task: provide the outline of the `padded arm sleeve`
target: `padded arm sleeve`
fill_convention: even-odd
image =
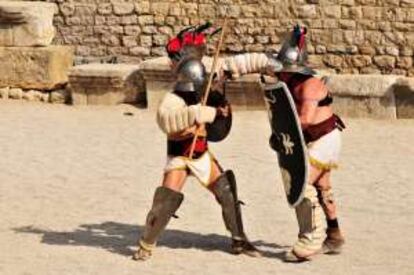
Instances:
[[[216,114],[216,109],[212,107],[207,106],[203,106],[200,104],[195,105],[187,106],[182,99],[177,96],[173,94],[167,94],[162,101],[158,109],[157,116],[157,122],[161,130],[168,135],[182,131],[192,126],[196,123],[202,124],[203,123],[210,123],[214,121]]]
[[[255,73],[259,73],[265,70],[269,62],[269,58],[266,54],[262,53],[244,53],[246,54],[241,54],[233,56],[227,57],[224,60],[221,65],[222,66],[222,70],[226,71],[230,71],[235,77],[245,74]]]

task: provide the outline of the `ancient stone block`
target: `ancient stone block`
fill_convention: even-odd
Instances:
[[[63,3],[59,6],[61,13],[65,16],[70,16],[74,15],[75,11],[75,7],[74,3]]]
[[[98,4],[98,8],[97,10],[99,14],[104,15],[108,15],[112,13],[112,4],[110,3],[100,3]]]
[[[30,90],[23,93],[23,99],[30,101],[41,101],[43,93],[39,91],[35,90]]]
[[[356,55],[351,57],[351,61],[353,66],[358,68],[363,67],[364,67],[368,66],[372,64],[372,60],[370,56],[362,55]]]
[[[72,97],[72,101],[74,105],[82,105],[86,104],[91,105],[113,105],[126,102],[129,103],[133,103],[137,101],[138,95],[140,92],[144,92],[140,88],[142,84],[139,80],[139,65],[117,64],[87,64],[85,65],[76,66],[71,69],[69,76],[69,84]]]
[[[341,16],[341,6],[337,5],[328,5],[323,8],[323,13],[326,17],[333,18],[340,18]]]
[[[135,47],[131,47],[129,51],[131,55],[136,56],[149,56],[150,54],[150,49],[147,47],[142,47],[139,46]]]
[[[150,12],[150,2],[148,1],[139,1],[139,2],[134,4],[135,6],[135,10],[137,14],[149,14]]]
[[[154,16],[150,15],[143,15],[138,17],[138,21],[140,25],[150,25],[154,24]]]
[[[123,46],[130,47],[138,46],[137,45],[137,37],[135,36],[123,36],[122,38],[122,42]]]
[[[53,25],[53,17],[56,10],[57,12],[57,6],[52,3],[18,1],[0,1],[0,46],[45,46],[50,45],[55,35],[55,29]]]
[[[123,15],[130,14],[134,11],[135,5],[134,7],[134,3],[128,2],[119,2],[117,1],[113,3],[113,9],[115,14],[118,15]]]
[[[411,0],[401,0],[400,3],[401,1],[401,6],[404,7],[409,7],[414,8],[414,2]]]
[[[335,97],[334,102],[334,109],[341,115],[352,117],[362,117],[384,119],[396,119],[396,112],[394,92],[394,87],[393,87],[397,80],[398,76],[376,75],[331,75],[328,84],[329,89]]]
[[[14,99],[22,99],[23,97],[23,90],[19,88],[13,88],[9,90],[9,98]]]
[[[152,3],[150,9],[152,14],[161,15],[168,15],[170,3],[168,2],[159,2],[155,3]]]
[[[131,35],[136,36],[140,34],[141,32],[141,28],[138,26],[125,26],[124,29],[124,33],[127,35]]]
[[[174,16],[180,16],[181,14],[181,9],[179,5],[180,4],[175,4],[177,5],[172,5],[170,6],[169,15]]]
[[[412,68],[413,64],[413,58],[411,57],[398,57],[397,60],[397,67],[407,69]]]
[[[9,89],[10,91],[9,87],[4,87],[6,88],[1,88],[0,91],[0,97],[4,100],[5,100],[9,98]]]
[[[375,64],[382,68],[394,68],[396,63],[396,58],[392,56],[375,56],[373,59]]]
[[[8,86],[29,89],[50,90],[63,85],[68,82],[67,73],[72,66],[73,62],[73,51],[72,47],[66,46],[49,46],[47,47],[0,47],[0,87]]]
[[[296,7],[296,15],[300,18],[316,18],[318,15],[316,5],[301,5],[303,6]]]
[[[138,20],[136,15],[130,15],[126,16],[122,16],[120,22],[121,20],[120,24],[123,25],[133,25],[138,23]]]

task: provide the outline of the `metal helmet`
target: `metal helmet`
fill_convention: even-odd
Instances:
[[[279,72],[288,72],[299,73],[307,75],[312,75],[317,73],[313,69],[308,66],[308,54],[306,48],[306,38],[307,30],[306,28],[302,28],[298,25],[296,25],[291,33],[288,34],[283,44],[281,49],[276,58],[283,66]]]
[[[204,64],[199,59],[195,58],[186,59],[181,61],[177,66],[175,70],[176,80],[175,88],[174,86],[175,91],[186,92],[197,92],[201,94],[203,92],[203,88],[205,83],[206,75],[206,70]]]

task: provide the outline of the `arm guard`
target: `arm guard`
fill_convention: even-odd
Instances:
[[[260,73],[265,70],[269,63],[269,56],[263,53],[244,53],[246,54],[241,54],[233,56],[227,57],[222,61],[221,68],[224,71],[229,71],[233,76],[237,77],[244,74],[256,73]]]
[[[210,123],[214,121],[216,114],[216,109],[212,107],[199,105],[201,104],[187,106],[183,100],[179,97],[171,93],[170,93],[165,96],[160,105],[158,109],[157,116],[157,122],[161,130],[168,135],[182,131],[192,126],[196,123],[202,124],[203,123]]]

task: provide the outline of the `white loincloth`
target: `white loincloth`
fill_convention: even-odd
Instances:
[[[181,156],[173,157],[168,157],[166,167],[165,165],[164,171],[167,172],[173,170],[184,170],[188,169],[192,175],[196,177],[204,186],[207,186],[210,182],[212,171],[213,163],[215,159],[212,154],[207,150],[202,156],[197,159],[190,159],[186,157]]]
[[[338,167],[339,157],[340,152],[341,148],[341,139],[340,132],[337,128],[331,132],[323,136],[317,140],[308,144],[308,150],[309,158],[311,165],[319,169],[324,170],[329,170],[334,169]]]

